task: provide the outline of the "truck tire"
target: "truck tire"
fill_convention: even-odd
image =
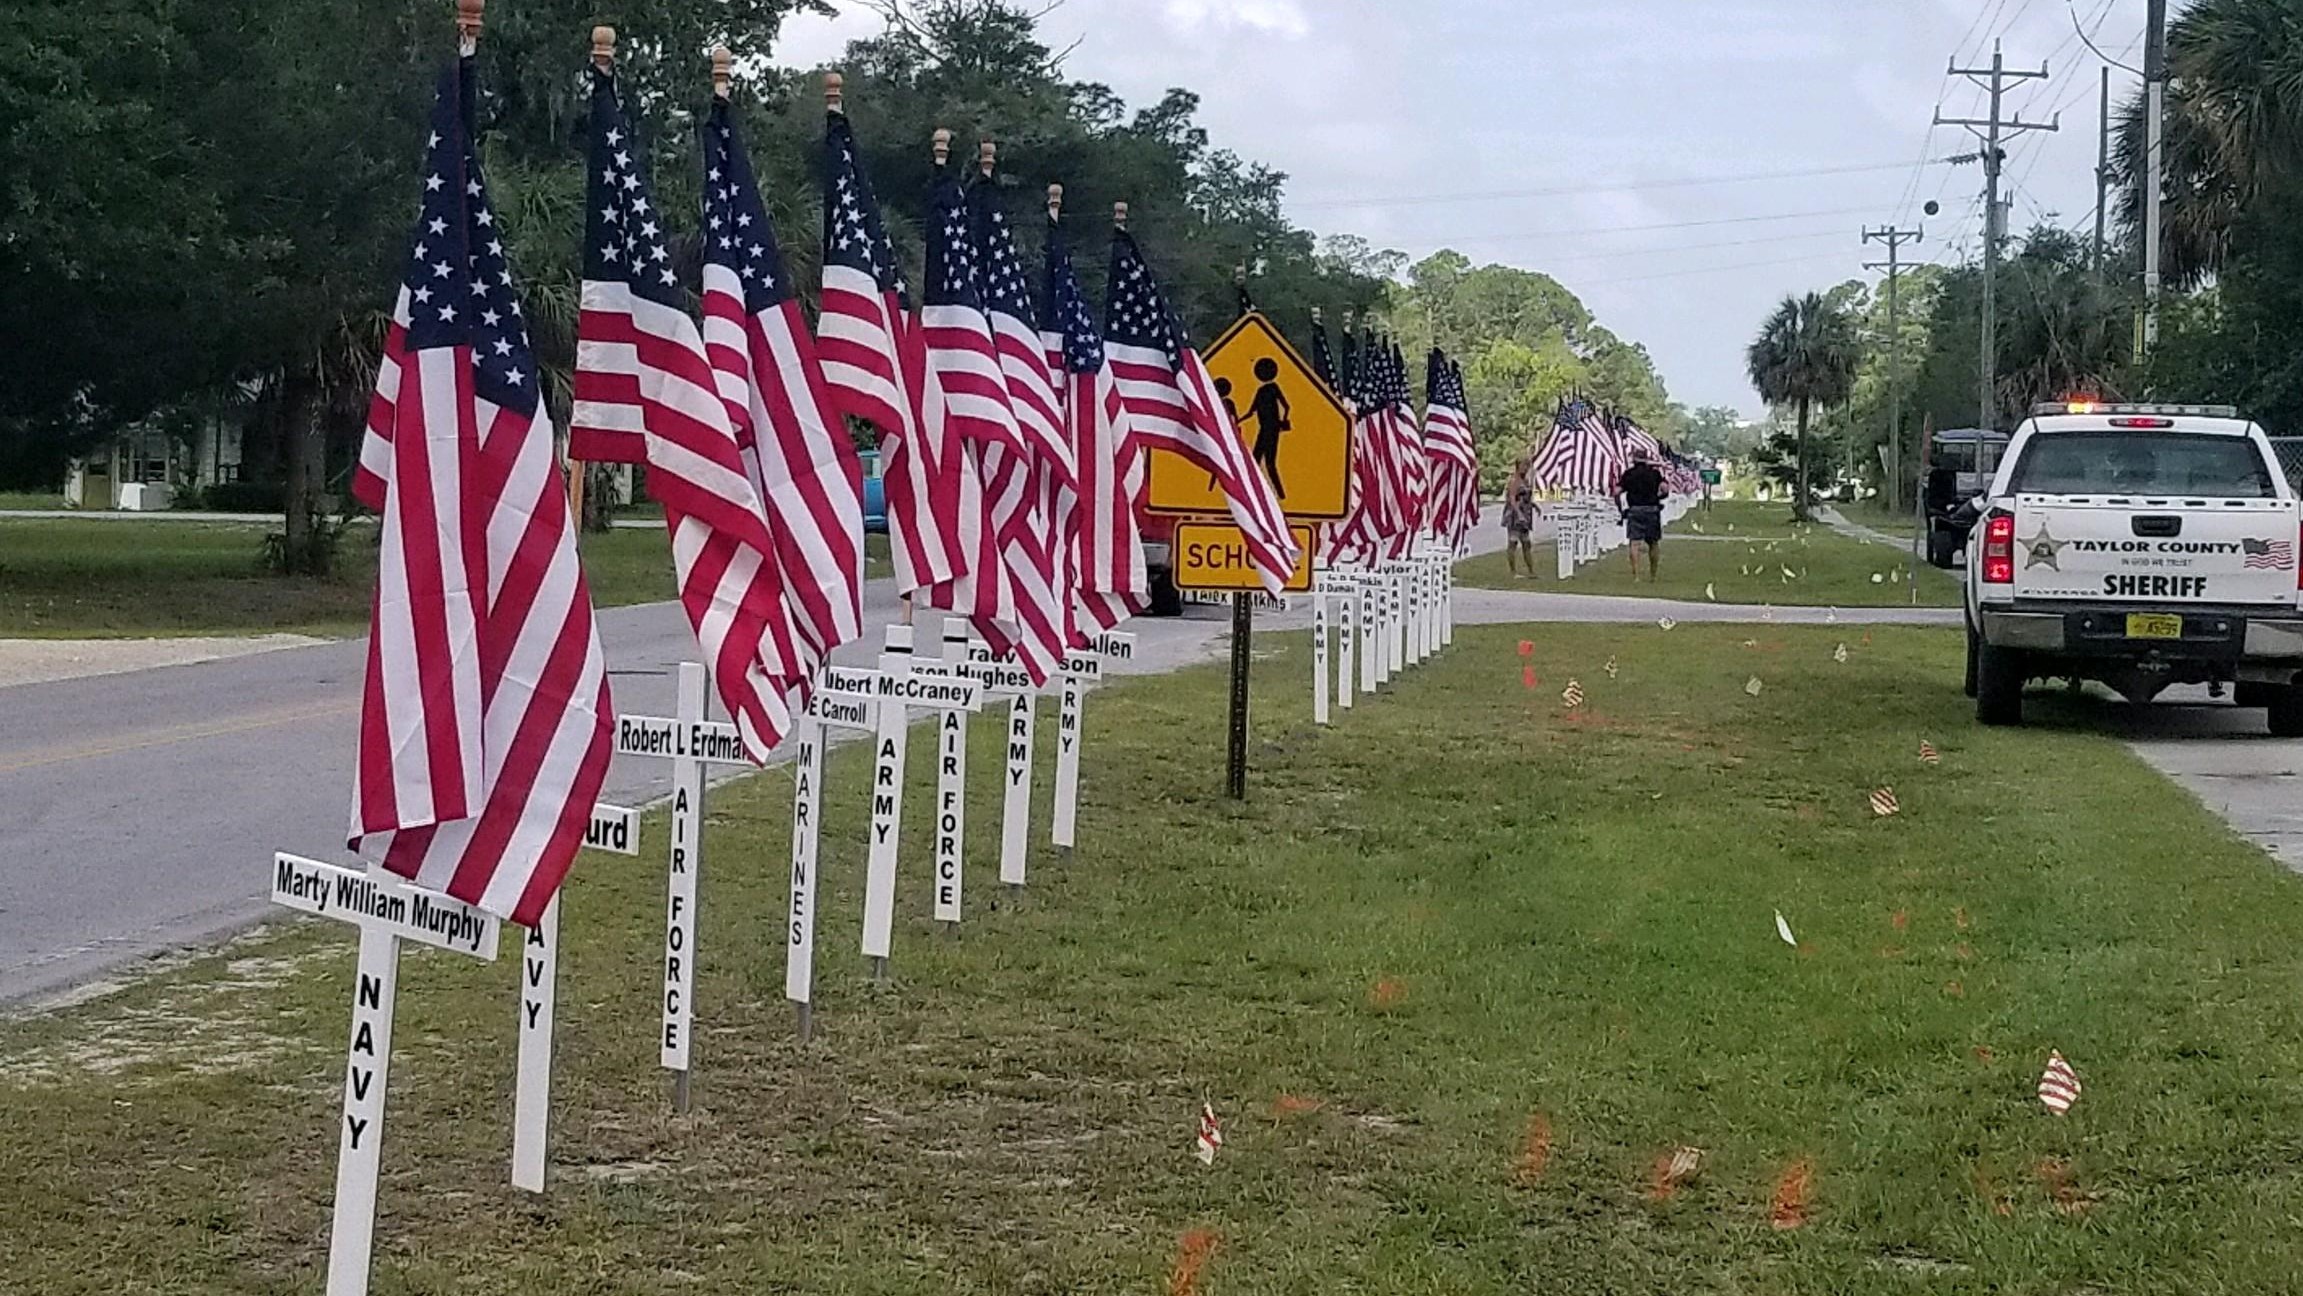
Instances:
[[[2303,686],[2266,686],[2272,692],[2267,711],[2268,731],[2275,737],[2294,738],[2303,737]]]
[[[2235,684],[2233,691],[2233,704],[2240,708],[2266,708],[2273,705],[2275,697],[2281,690],[2282,686],[2262,682],[2240,681]]]
[[[1966,631],[1966,652],[1963,689],[1964,695],[1972,700],[1978,694],[1978,656],[1981,645],[1980,637],[1971,625]]]
[[[2023,692],[2030,665],[2022,651],[1980,643],[1976,652],[1976,714],[1979,722],[1988,726],[2018,726],[2022,723]]]

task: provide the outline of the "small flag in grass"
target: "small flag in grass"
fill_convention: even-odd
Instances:
[[[1759,677],[1754,676],[1749,679],[1744,687],[1744,692],[1753,697],[1759,697],[1765,687]]]
[[[1941,764],[1941,757],[1939,751],[1930,741],[1922,739],[1919,745],[1919,758],[1923,764],[1932,766]]]
[[[1876,572],[1871,575],[1870,582],[1876,585],[1883,584],[1885,579],[1884,575]]]
[[[1570,678],[1561,696],[1563,704],[1570,709],[1580,708],[1584,701],[1584,694],[1578,681]]]
[[[1657,623],[1660,629],[1667,632],[1676,628],[1677,623],[1675,619],[1667,616],[1660,619]]]
[[[1785,581],[1796,579],[1798,574],[1794,572],[1786,566],[1779,565],[1779,568]]]
[[[1531,665],[1523,667],[1523,686],[1529,690],[1537,688],[1540,683],[1536,669]]]
[[[1826,624],[1836,624],[1838,620],[1835,607],[1827,610],[1827,615],[1825,619]]]
[[[1716,601],[1716,594],[1715,583],[1707,582],[1705,589],[1705,596],[1707,600]]]
[[[1777,934],[1786,945],[1797,947],[1797,941],[1781,911],[1777,910],[1774,915]]]
[[[1619,673],[1619,665],[1617,657],[1611,655],[1604,664],[1603,668],[1611,680],[1617,678]]]
[[[1196,1155],[1203,1164],[1211,1165],[1224,1141],[1219,1122],[1211,1104],[1204,1103],[1199,1117],[1196,1141]]]
[[[1532,656],[1535,646],[1532,641],[1522,639],[1518,645],[1518,654],[1523,658],[1528,658]]]
[[[1833,658],[1836,663],[1845,664],[1849,659],[1850,654],[1846,644],[1842,641],[1836,647],[1833,653]]]
[[[2074,1070],[2059,1051],[2052,1050],[2038,1088],[2038,1098],[2047,1109],[2058,1116],[2065,1115],[2081,1095],[2081,1084]]]
[[[1896,797],[1891,788],[1883,787],[1873,791],[1870,795],[1870,805],[1876,817],[1888,817],[1896,815],[1900,808]]]

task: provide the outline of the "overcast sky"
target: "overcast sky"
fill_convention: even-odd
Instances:
[[[2146,0],[1365,0],[1069,0],[1042,24],[1050,45],[1081,41],[1066,67],[1073,77],[1107,83],[1137,107],[1177,84],[1198,91],[1214,143],[1287,172],[1290,216],[1320,233],[1352,232],[1419,258],[1441,248],[1554,275],[1617,333],[1650,348],[1675,400],[1760,411],[1742,372],[1741,350],[1784,293],[1833,286],[1884,253],[1859,244],[1863,225],[1923,223],[1926,241],[1910,257],[1952,261],[1975,248],[1981,225],[1981,169],[1935,161],[1975,147],[1965,130],[1928,126],[1938,104],[1946,117],[1984,116],[1984,93],[1945,64],[1988,65],[1997,38],[2011,67],[2051,66],[2052,80],[2020,83],[2006,98],[2026,119],[2063,118],[2060,134],[2029,134],[2009,144],[2017,232],[2044,217],[2092,228],[2100,62],[2074,35],[2074,16],[2109,56],[2136,66]],[[879,23],[847,0],[841,18],[793,20],[775,58],[800,67],[827,60]],[[2115,100],[2136,79],[2113,69]],[[1939,199],[1943,214],[1922,222],[1919,207]]]

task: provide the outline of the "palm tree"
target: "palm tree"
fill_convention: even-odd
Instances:
[[[2273,190],[2291,186],[2303,157],[2303,17],[2292,0],[2198,0],[2173,19],[2168,30],[2169,87],[2166,107],[2164,272],[2171,287],[2189,287],[2221,268],[2231,252],[2233,228]],[[2122,109],[2111,177],[2121,193],[2119,217],[2130,233],[2141,236],[2145,106],[2139,92]]]
[[[1794,405],[1797,417],[1795,513],[1803,521],[1811,517],[1811,492],[1808,455],[1808,434],[1812,407],[1840,404],[1852,397],[1861,345],[1853,318],[1814,292],[1801,297],[1787,297],[1771,315],[1747,351],[1747,371],[1756,389],[1771,405]]]

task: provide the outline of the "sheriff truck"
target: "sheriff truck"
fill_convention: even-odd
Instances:
[[[2303,603],[2299,603],[2299,504],[2263,431],[2229,407],[2109,404],[2075,401],[2039,405],[2018,429],[1984,494],[1970,503],[1965,589],[1966,688],[1984,725],[2020,725],[2025,684],[2041,677],[2098,681],[2140,705],[2177,683],[2230,687],[2238,706],[2265,708],[2273,735],[2303,737]]]

